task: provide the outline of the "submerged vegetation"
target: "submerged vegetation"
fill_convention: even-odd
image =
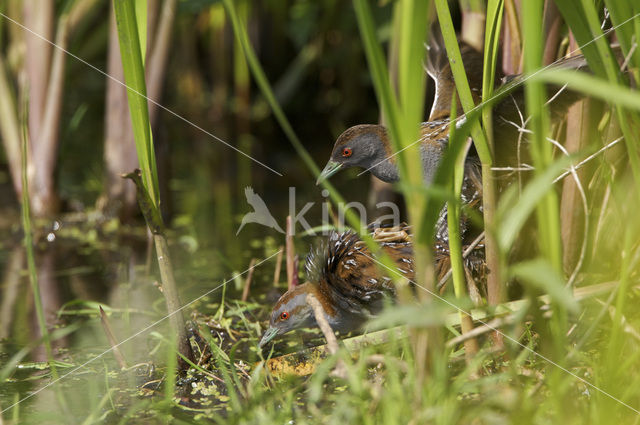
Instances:
[[[9,0],[0,4],[0,271],[0,424],[45,423],[530,423],[637,423],[640,419],[640,313],[635,307],[640,295],[640,223],[633,212],[640,207],[640,51],[640,4],[624,0],[340,1],[72,0],[52,2]],[[372,260],[395,284],[398,301],[367,322],[365,334],[340,335],[338,344],[327,329],[296,330],[258,347],[278,297],[304,280],[304,255],[326,238],[326,230],[346,223],[377,256]],[[356,173],[344,172],[314,186],[335,139],[354,123],[384,123],[400,178],[391,189]],[[435,93],[424,69],[436,41],[449,59],[453,90],[443,104],[452,123],[447,146],[431,184],[425,186],[418,138]],[[398,273],[348,203],[361,202],[372,215],[382,201],[402,195],[401,218],[410,224],[415,282]],[[482,171],[482,207],[472,210],[460,201],[467,150]],[[465,252],[484,251],[483,276],[469,272]],[[559,118],[552,102],[565,93],[575,97]],[[575,72],[561,59],[582,53],[587,64]],[[471,45],[484,59],[470,70],[464,56]],[[466,222],[482,230],[475,241],[466,240]],[[499,137],[502,124],[514,132],[516,141]],[[444,246],[435,224],[446,225]],[[514,121],[503,119],[512,100]]]

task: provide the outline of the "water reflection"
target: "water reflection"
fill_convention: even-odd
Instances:
[[[7,261],[5,265],[5,272],[2,278],[2,286],[0,286],[0,292],[2,295],[0,302],[0,341],[4,340],[10,337],[10,333],[16,313],[15,312],[20,289],[20,280],[24,262],[24,250],[20,247],[14,247],[9,253]]]
[[[114,249],[97,249],[58,237],[52,242],[39,243],[35,257],[38,280],[44,314],[48,330],[53,335],[52,346],[57,364],[58,375],[63,376],[75,367],[100,355],[109,347],[97,313],[98,305],[103,305],[109,313],[111,323],[120,341],[148,326],[163,312],[162,297],[148,272],[146,242],[139,238],[120,238],[114,242]],[[105,393],[103,372],[118,369],[110,355],[106,355],[42,391],[37,391],[53,381],[53,376],[46,366],[47,356],[41,338],[33,297],[26,268],[26,256],[23,246],[17,245],[7,253],[2,277],[0,309],[0,373],[9,372],[9,379],[1,384],[0,406],[4,409],[30,394],[35,394],[19,406],[21,422],[26,419],[40,420],[43,412],[61,414],[60,418],[69,418],[66,408],[71,408],[78,417],[86,417],[88,408]],[[149,361],[151,348],[146,334],[123,346],[122,350],[129,359]],[[72,334],[60,336],[60,331],[73,325],[80,325]],[[162,323],[153,330],[166,334],[166,324]],[[17,367],[10,359],[17,353],[21,354]],[[103,375],[96,383],[96,372]],[[93,400],[85,399],[91,394],[97,398]],[[58,391],[62,391],[62,398],[54,395]],[[32,349],[20,352],[25,346]],[[12,417],[8,411],[3,417]]]

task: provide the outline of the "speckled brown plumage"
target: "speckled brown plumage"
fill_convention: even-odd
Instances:
[[[377,313],[382,306],[381,301],[385,296],[395,294],[395,289],[391,279],[382,272],[370,250],[357,234],[350,232],[339,233],[333,232],[325,243],[307,257],[306,268],[309,281],[317,282],[326,302],[330,302],[335,306],[355,314],[360,314],[365,310],[371,314]],[[377,227],[372,233],[374,240],[379,243],[383,251],[397,264],[397,270],[412,281],[414,277],[413,256],[407,225],[403,225],[381,233]]]
[[[342,232],[332,232],[327,240],[309,254],[305,266],[307,273],[307,282],[288,291],[279,299],[273,308],[268,328],[259,345],[263,346],[276,336],[297,328],[316,326],[315,318],[306,300],[306,295],[310,293],[316,297],[323,309],[326,320],[335,331],[346,332],[358,329],[370,317],[379,313],[384,305],[384,300],[394,301],[396,292],[392,278],[396,278],[398,274],[407,278],[409,282],[415,282],[411,228],[405,224],[394,227],[382,227],[375,224],[370,226],[371,235],[385,253],[395,262],[396,270],[392,272],[381,267],[376,257],[356,234],[350,231]],[[434,247],[436,270],[441,277],[449,268],[448,243],[437,243]],[[480,278],[484,262],[484,250],[480,244],[465,261],[465,266],[474,272]]]
[[[260,343],[261,347],[274,337],[295,328],[316,326],[315,319],[306,301],[306,295],[311,292],[318,300],[323,308],[327,321],[335,331],[346,332],[357,329],[370,317],[380,312],[386,299],[392,300],[395,296],[395,289],[388,272],[384,273],[377,263],[375,256],[357,234],[350,231],[331,233],[327,240],[309,254],[305,266],[307,273],[307,282],[288,291],[276,303],[271,314],[270,325]],[[414,280],[413,253],[408,225],[402,225],[397,227],[383,229],[378,226],[371,226],[371,235],[381,248],[396,263],[396,270],[410,280]]]

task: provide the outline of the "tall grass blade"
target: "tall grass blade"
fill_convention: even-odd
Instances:
[[[114,0],[114,4],[120,49],[125,79],[127,86],[127,93],[137,152],[144,186],[149,194],[155,207],[159,205],[159,190],[155,156],[149,119],[144,67],[140,33],[146,34],[146,13],[143,27],[138,29],[138,22],[139,18],[133,0]]]
[[[621,84],[624,80],[621,74],[621,70],[609,45],[608,39],[604,36],[596,7],[592,2],[579,0],[562,0],[557,2],[558,7],[580,46],[592,70],[599,76],[607,79],[612,83]],[[640,196],[640,157],[637,151],[637,146],[640,141],[637,129],[640,125],[640,115],[634,113],[630,115],[618,106],[615,111],[618,122],[623,133],[638,195]],[[621,22],[616,21],[618,26],[616,32],[621,39],[630,32],[628,28],[635,28],[637,34],[640,26],[640,16],[633,15]],[[611,14],[620,18],[627,15],[617,9],[621,7],[613,7],[617,10]],[[624,47],[629,48],[631,40],[626,39],[622,47],[624,53],[630,53]],[[634,56],[638,62],[639,53],[635,52]]]
[[[448,5],[446,0],[435,0],[436,9],[441,29],[455,82],[456,87],[464,112],[467,113],[475,107],[475,106],[461,56],[453,23]],[[471,132],[480,160],[484,163],[492,164],[491,154],[484,131],[480,128],[480,123],[476,121],[472,123]]]
[[[549,127],[549,118],[546,106],[546,87],[536,80],[528,79],[525,83],[525,100],[527,114],[530,118],[531,140],[530,151],[537,174],[541,174],[553,161],[552,146],[546,139]],[[559,214],[559,204],[557,196],[554,192],[548,192],[537,208],[537,218],[540,250],[549,260],[558,271],[562,271],[562,251]],[[523,14],[528,17],[524,21],[524,37],[527,42],[524,60],[524,71],[531,74],[542,67],[542,56],[544,46],[540,31],[542,27],[543,1],[527,1],[523,6]]]

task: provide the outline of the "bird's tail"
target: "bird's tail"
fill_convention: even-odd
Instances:
[[[511,139],[506,133],[512,129],[516,129],[516,125],[523,126],[526,119],[525,108],[524,82],[527,77],[523,75],[513,75],[502,78],[503,88],[513,87],[511,94],[498,103],[494,109],[494,129],[496,130],[495,139]],[[583,93],[574,91],[564,86],[553,84],[547,84],[547,91],[548,99],[547,104],[552,120],[562,119],[570,106],[585,96]],[[591,72],[585,57],[581,55],[571,56],[548,66],[552,69],[566,69],[578,72]],[[622,53],[619,46],[614,46],[613,51],[620,62],[622,59]],[[505,134],[501,134],[503,128]]]
[[[502,166],[512,164],[516,154],[517,144],[511,142],[519,139],[518,134],[525,125],[527,118],[525,105],[524,82],[527,77],[523,75],[514,75],[503,78],[503,84],[500,90],[509,90],[510,94],[497,103],[493,111],[493,120],[494,138],[496,142],[496,166]],[[583,93],[572,90],[565,86],[554,84],[547,84],[547,106],[552,122],[562,120],[570,106],[585,97]],[[550,69],[566,69],[581,72],[592,73],[583,54],[565,58],[550,65]],[[613,46],[612,50],[619,63],[624,59],[619,46]]]

